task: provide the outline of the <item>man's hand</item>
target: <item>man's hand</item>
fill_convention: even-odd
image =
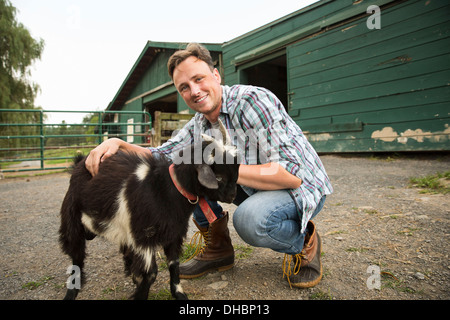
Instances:
[[[133,152],[137,154],[149,154],[150,150],[141,146],[128,143],[120,139],[116,138],[112,138],[105,141],[92,150],[88,156],[86,160],[85,165],[88,171],[94,176],[98,173],[100,164],[105,160],[111,156],[117,153],[119,149],[129,152]]]
[[[112,138],[103,142],[90,152],[86,160],[85,165],[88,171],[94,176],[98,173],[100,163],[109,157],[117,153],[121,146],[124,141],[116,138]]]

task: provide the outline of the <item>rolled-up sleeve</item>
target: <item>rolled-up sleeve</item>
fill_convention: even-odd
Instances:
[[[274,95],[267,91],[262,91],[257,89],[243,96],[241,104],[242,121],[245,134],[249,141],[247,144],[257,146],[258,152],[247,152],[246,157],[248,164],[253,164],[274,162],[279,163],[282,167],[295,176],[299,176],[301,160],[301,151],[295,143],[295,137],[296,133],[291,130],[287,124],[284,107],[278,99]]]
[[[283,105],[275,95],[266,89],[250,86],[237,85],[232,87],[226,87],[225,105],[230,116],[238,138],[239,150],[243,152],[242,159],[244,164],[262,164],[272,162],[278,163],[290,173],[302,179],[302,185],[298,188],[288,190],[295,202],[301,219],[301,232],[305,232],[307,223],[312,216],[318,204],[324,195],[332,194],[333,189],[324,167],[318,155],[303,133],[299,126],[288,114]]]
[[[271,141],[270,158],[271,162],[275,162],[279,163],[282,167],[292,174],[298,176],[300,169],[301,158],[298,155],[298,149],[293,146],[292,140],[289,136],[287,130],[286,124],[282,121],[278,121],[268,128],[268,133],[271,137]]]

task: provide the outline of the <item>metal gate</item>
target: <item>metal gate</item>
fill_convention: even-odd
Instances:
[[[0,172],[11,172],[66,169],[70,166],[72,158],[78,153],[86,154],[104,140],[113,137],[117,137],[142,146],[150,146],[150,140],[151,118],[150,114],[144,111],[78,111],[26,109],[0,109],[4,117],[6,113],[34,113],[34,123],[7,121],[0,123]],[[90,121],[85,123],[44,123],[45,118],[48,113],[82,113],[90,115]],[[14,119],[20,119],[20,117],[10,117]]]

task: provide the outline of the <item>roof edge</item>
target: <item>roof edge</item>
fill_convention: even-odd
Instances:
[[[295,11],[282,17],[268,23],[255,29],[241,35],[229,41],[223,43],[223,47],[227,46],[242,39],[260,31],[271,27],[274,25],[278,24],[293,17],[303,13],[314,9],[318,7],[333,1],[336,1],[334,0],[318,0],[318,1]]]
[[[148,50],[152,48],[157,49],[170,49],[177,50],[184,49],[189,42],[165,42],[147,41],[147,42],[136,61],[134,63],[132,67],[113,98],[106,108],[106,110],[109,110],[115,106],[116,101],[122,92],[125,86],[135,71],[143,57],[147,54]],[[217,52],[222,52],[222,43],[200,43],[203,45],[210,51]]]

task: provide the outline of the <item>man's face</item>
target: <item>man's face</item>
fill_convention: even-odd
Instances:
[[[221,78],[216,68],[212,72],[207,64],[203,61],[191,56],[186,59],[182,62],[174,69],[173,76],[174,85],[186,103],[193,110],[205,114],[208,120],[215,122],[220,112],[222,91],[220,86]]]

